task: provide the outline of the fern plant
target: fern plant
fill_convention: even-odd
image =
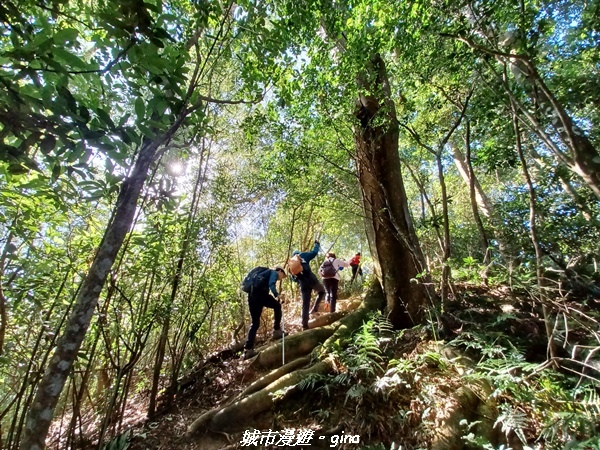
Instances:
[[[494,426],[501,425],[501,431],[508,437],[511,432],[515,433],[515,434],[524,445],[528,442],[525,436],[525,429],[527,428],[528,420],[526,414],[522,411],[519,410],[508,404],[504,404],[499,407],[501,411],[494,425]]]
[[[465,380],[486,380],[494,389],[492,395],[497,399],[499,412],[496,424],[506,436],[513,432],[525,446],[527,442],[527,429],[531,435],[534,430],[539,430],[534,438],[536,445],[542,444],[545,449],[556,450],[568,448],[591,449],[596,445],[595,436],[600,435],[600,403],[596,383],[581,387],[576,387],[579,380],[548,368],[541,370],[538,364],[530,363],[508,337],[500,334],[488,334],[465,333],[450,344],[478,352],[480,358],[477,364],[464,376]]]

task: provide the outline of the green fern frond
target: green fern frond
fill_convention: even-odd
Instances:
[[[512,405],[505,404],[501,406],[502,413],[498,417],[493,427],[501,423],[501,430],[507,437],[510,432],[514,432],[516,436],[520,439],[523,444],[527,443],[524,433],[524,430],[527,425],[527,417],[524,413],[513,408]]]
[[[131,432],[132,431],[128,430],[120,435],[114,438],[102,447],[103,450],[126,450],[130,447]]]
[[[363,396],[368,390],[366,387],[360,384],[355,384],[357,385],[354,385],[348,390],[346,394],[345,403],[350,399],[359,399],[363,397]]]
[[[303,391],[308,390],[315,390],[318,385],[326,379],[323,375],[319,374],[313,374],[308,375],[299,382],[296,386],[299,390]]]
[[[334,377],[332,381],[333,384],[341,385],[345,385],[349,383],[351,380],[351,375],[347,372],[341,372]]]

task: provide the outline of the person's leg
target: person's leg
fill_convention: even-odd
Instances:
[[[356,266],[358,267],[358,273],[362,278],[363,276],[363,272],[361,267],[360,266]]]
[[[256,298],[250,298],[249,296],[248,302],[251,319],[251,325],[248,334],[246,342],[244,346],[245,349],[253,349],[254,345],[255,338],[260,324],[260,319],[263,307],[261,302]]]
[[[325,300],[326,302],[331,304],[331,282],[332,278],[325,278],[323,281],[323,286],[325,286]]]
[[[325,288],[326,292],[326,302],[330,304],[331,306],[332,290],[332,285],[333,287],[332,281],[335,278],[325,278],[327,279],[323,279],[323,284]]]
[[[280,330],[281,326],[282,311],[282,307],[280,303],[270,295],[267,294],[263,301],[263,306],[274,310],[274,330]]]
[[[340,281],[335,278],[334,278],[327,280],[331,282],[331,293],[330,308],[330,312],[332,313],[336,311],[336,305],[339,282]]]
[[[322,300],[325,296],[325,289],[322,283],[317,280],[316,280],[312,287],[312,291],[313,290],[318,294],[314,305],[312,309],[311,308],[311,313],[314,312],[318,312],[319,305]]]
[[[302,302],[302,323],[303,329],[308,329],[309,313],[312,290],[311,288],[301,284],[300,287]]]
[[[351,265],[352,272],[352,276],[351,278],[350,283],[351,285],[354,281],[356,277],[359,266],[357,265]]]

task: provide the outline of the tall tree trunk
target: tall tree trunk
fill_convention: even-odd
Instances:
[[[370,250],[376,262],[376,271],[386,297],[389,319],[396,328],[410,327],[423,319],[427,299],[424,285],[411,281],[424,269],[424,259],[411,220],[401,172],[398,151],[398,125],[394,104],[390,97],[390,88],[384,62],[379,54],[372,56],[368,76],[358,79],[359,89],[368,93],[359,96],[355,113],[358,121],[355,131],[356,159]],[[373,81],[366,82],[367,78]]]
[[[35,368],[41,368],[45,367],[46,363],[50,358],[59,333],[66,321],[72,309],[81,286],[79,286],[54,328],[55,332],[48,343],[47,339],[47,331],[42,328],[39,332],[34,345],[23,382],[21,391],[18,395],[18,400],[8,436],[6,440],[8,444],[6,448],[17,448],[20,441],[21,435],[24,429],[28,411],[35,398],[36,389],[39,385],[40,377]],[[55,308],[62,303],[61,299],[63,291],[66,288],[68,281],[72,275],[71,271],[67,270],[59,287],[49,310],[45,315],[43,322],[49,322],[53,316]],[[21,409],[22,414],[19,413]]]
[[[441,289],[441,296],[442,304],[446,304],[448,300],[448,296],[450,287],[451,269],[448,261],[451,256],[451,248],[449,220],[448,202],[447,187],[446,187],[442,156],[443,146],[436,155],[436,162],[438,170],[438,174],[441,191],[442,201],[443,232],[443,263]]]
[[[413,180],[419,189],[420,193],[422,208],[421,206],[423,221],[425,218],[425,204],[426,204],[430,212],[432,220],[432,224],[442,255],[444,251],[444,242],[437,219],[438,215],[435,208],[426,191],[424,183],[419,179],[419,175],[415,172],[407,162],[403,161],[405,167],[409,172]]]
[[[471,205],[480,237],[481,248],[484,253],[484,264],[490,263],[491,257],[489,250],[489,241],[482,221],[478,211],[481,211],[484,216],[489,219],[492,225],[494,238],[498,243],[499,250],[500,254],[512,271],[515,262],[514,253],[511,248],[512,244],[504,239],[499,231],[502,227],[501,221],[493,204],[479,183],[472,166],[470,156],[471,152],[470,141],[470,125],[467,120],[466,155],[463,154],[457,146],[451,143],[452,156],[462,178],[469,187],[471,201]]]
[[[199,163],[197,175],[195,182],[192,201],[188,215],[186,226],[181,246],[175,273],[173,279],[171,293],[162,327],[157,349],[153,374],[153,382],[149,402],[147,417],[152,417],[156,411],[156,401],[159,388],[161,371],[164,361],[170,328],[171,320],[171,312],[176,299],[190,242],[192,237],[191,232],[193,228],[193,223],[196,216],[200,192],[203,186],[202,181],[207,172],[203,168],[203,164],[209,164],[204,161],[206,148],[203,147]],[[166,402],[170,403],[171,399],[169,394],[167,394]]]
[[[481,209],[484,215],[489,218],[491,215],[491,205],[488,206],[489,201],[475,176],[471,161],[470,130],[470,121],[466,120],[465,130],[466,154],[466,159],[459,148],[450,141],[453,159],[464,181],[468,184],[470,204],[479,237],[480,247],[483,257],[483,263],[486,267],[482,273],[483,281],[487,286],[488,280],[488,268],[491,258],[489,248],[489,240],[479,210]]]
[[[74,308],[40,384],[27,418],[24,435],[20,449],[25,450],[39,450],[45,448],[45,440],[62,390],[76,358],[91,321],[92,315],[105,284],[107,277],[133,221],[139,196],[148,174],[149,167],[156,157],[158,148],[167,142],[181,125],[186,115],[182,113],[178,119],[164,135],[142,146],[130,177],[124,181],[119,194],[112,219],[106,230],[88,273],[82,283]]]
[[[3,289],[3,282],[6,260],[11,246],[13,246],[12,242],[13,234],[11,229],[6,239],[5,244],[0,257],[0,355],[2,355],[4,351],[4,345],[5,337],[8,325],[8,317],[6,307],[6,300]]]
[[[545,290],[543,272],[543,252],[541,248],[537,232],[537,220],[536,193],[534,185],[529,172],[522,148],[520,132],[518,122],[516,108],[513,112],[513,125],[515,133],[516,145],[517,151],[529,192],[530,206],[530,214],[529,219],[531,240],[535,250],[536,260],[536,275],[540,299],[542,305],[545,328],[548,340],[548,356],[553,359],[556,355],[556,350],[553,338],[553,331],[551,326],[549,312],[545,300]]]
[[[476,206],[486,218],[491,218],[493,215],[494,208],[492,203],[487,195],[483,190],[477,178],[475,177],[471,177],[472,169],[469,165],[465,156],[461,151],[459,147],[452,142],[450,142],[450,146],[454,162],[464,182],[465,182],[469,187],[472,181]]]

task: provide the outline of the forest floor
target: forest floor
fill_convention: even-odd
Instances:
[[[540,309],[533,305],[528,294],[503,287],[493,288],[466,284],[456,286],[451,301],[442,315],[428,324],[393,334],[378,341],[382,356],[371,355],[371,367],[361,367],[356,359],[338,359],[336,372],[325,383],[322,378],[307,382],[303,390],[275,404],[268,412],[258,415],[252,422],[255,434],[243,429],[230,433],[204,431],[186,437],[186,430],[203,412],[225,404],[264,373],[254,368],[250,361],[240,360],[240,353],[223,352],[201,367],[171,408],[152,421],[141,422],[131,430],[130,450],[168,450],[260,448],[311,448],[376,449],[463,448],[464,439],[459,435],[460,446],[442,446],[439,441],[446,423],[455,420],[457,404],[462,401],[457,393],[465,386],[465,374],[469,372],[469,364],[456,364],[457,357],[449,341],[462,341],[464,353],[476,349],[472,356],[478,357],[483,351],[474,337],[481,332],[494,338],[487,351],[494,349],[506,358],[511,346],[520,346],[525,362],[543,367],[547,351],[544,323]],[[492,425],[488,431],[490,441],[501,440],[514,449],[524,448],[523,441],[532,442],[539,437],[541,421],[532,405],[519,405],[522,414],[530,417],[528,424],[514,429]],[[299,318],[284,324],[290,334],[301,332]],[[341,309],[348,304],[357,304],[358,297],[338,301]],[[600,300],[588,299],[586,305],[600,311]],[[402,384],[400,389],[386,392],[386,385],[392,382]],[[270,344],[263,329],[263,341],[257,341],[257,349]],[[581,307],[580,298],[573,306]],[[456,438],[445,436],[446,441]]]

